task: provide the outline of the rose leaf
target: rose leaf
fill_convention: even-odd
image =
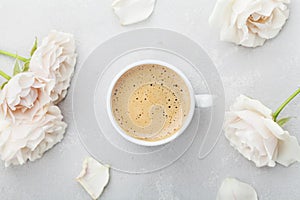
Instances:
[[[282,118],[277,121],[278,125],[282,126],[281,127],[285,125],[292,117],[285,117],[287,118]]]
[[[30,61],[28,61],[24,63],[24,65],[23,72],[27,72],[29,69],[29,67]]]
[[[37,37],[35,37],[34,45],[33,46],[31,50],[30,55],[31,57],[33,55],[37,48],[38,43],[37,45],[38,42],[37,41]]]
[[[17,59],[16,58],[13,71],[13,75],[15,75],[23,71],[21,69],[20,67],[19,60]]]

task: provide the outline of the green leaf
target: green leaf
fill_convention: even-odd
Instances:
[[[8,82],[9,81],[7,81],[3,83],[0,88],[2,90],[4,87]]]
[[[30,69],[29,68],[30,61],[28,61],[24,63],[24,66],[22,71],[25,72],[26,72]]]
[[[31,57],[33,55],[37,48],[38,42],[37,41],[37,37],[35,37],[35,39],[34,44],[31,50],[30,55]]]
[[[277,122],[280,126],[284,126],[292,117],[285,117],[287,118],[282,118],[277,121]]]
[[[23,71],[21,69],[20,67],[19,60],[17,59],[16,58],[13,71],[13,75],[15,75]]]

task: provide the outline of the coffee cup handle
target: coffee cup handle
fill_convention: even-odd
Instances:
[[[213,106],[213,104],[214,96],[209,94],[198,94],[196,95],[195,96],[195,107],[198,108],[207,108]]]

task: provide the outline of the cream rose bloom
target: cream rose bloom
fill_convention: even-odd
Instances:
[[[62,120],[62,116],[58,107],[53,105],[50,96],[55,81],[38,77],[33,72],[26,72],[15,75],[7,84],[0,93],[0,153],[1,159],[5,161],[5,165],[8,166],[11,164],[23,164],[28,160],[32,161],[42,156],[44,152],[51,148],[55,144],[61,140],[65,131],[66,125]]]
[[[66,33],[54,31],[51,31],[47,37],[43,39],[42,43],[37,49],[33,55],[30,62],[30,71],[34,72],[39,76],[55,80],[55,85],[51,93],[52,101],[56,104],[60,102],[66,96],[68,87],[70,86],[70,83],[76,62],[75,43],[73,35]]]
[[[6,167],[12,164],[15,165],[20,165],[24,164],[28,160],[33,161],[39,158],[48,150],[63,139],[64,133],[67,125],[62,121],[63,117],[58,107],[52,104],[48,104],[37,111],[35,116],[33,120],[19,121],[12,123],[12,121],[6,120],[0,120],[0,152],[1,158],[5,163]]]
[[[272,111],[257,100],[251,99],[242,95],[237,98],[235,103],[230,107],[230,111],[226,113],[226,118],[224,126],[225,136],[229,140],[231,145],[241,153],[245,157],[255,163],[257,167],[267,166],[272,167],[276,166],[276,162],[285,166],[288,166],[293,163],[300,160],[300,147],[297,140],[294,136],[290,136],[288,132],[283,130],[277,123],[273,121],[272,115]]]
[[[236,44],[241,45],[248,47],[254,47],[263,45],[266,39],[270,39],[275,37],[279,33],[289,16],[289,11],[286,4],[290,4],[290,0],[217,0],[215,7],[209,19],[210,24],[221,29],[220,36],[221,41],[227,41],[232,42]]]
[[[36,113],[40,109],[47,104],[51,102],[50,94],[54,86],[54,81],[40,77],[37,77],[34,73],[30,72],[26,72],[24,73],[20,73],[14,76],[3,89],[0,93],[0,119],[11,119],[13,122],[23,120],[31,120],[35,117]]]

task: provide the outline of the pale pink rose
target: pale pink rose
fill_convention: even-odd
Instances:
[[[33,161],[39,158],[41,158],[45,151],[49,150],[51,148],[56,144],[62,140],[67,125],[62,121],[63,117],[58,107],[52,104],[47,104],[49,105],[44,106],[36,112],[35,117],[31,120],[23,121],[25,120],[13,122],[9,120],[0,120],[0,154],[1,158],[5,163],[6,167],[12,164],[15,165],[21,165],[27,162],[28,160]]]
[[[32,161],[42,156],[44,152],[51,148],[62,139],[67,125],[62,120],[62,116],[58,107],[52,104],[50,95],[54,85],[54,81],[36,76],[33,72],[23,72],[12,77],[0,93],[0,156],[7,166],[12,165],[23,164],[28,160]]]
[[[43,40],[41,44],[37,49],[31,58],[29,70],[36,73],[39,76],[55,80],[55,85],[51,93],[52,101],[56,104],[66,97],[68,87],[69,87],[72,76],[76,62],[75,43],[73,35],[66,33],[54,31],[51,31],[49,35],[45,38]]]
[[[11,119],[14,123],[14,121],[27,120],[32,120],[36,117],[36,113],[44,106],[51,102],[50,94],[54,86],[54,81],[36,76],[33,72],[26,72],[24,73],[20,73],[12,77],[7,84],[0,93],[0,119]]]

